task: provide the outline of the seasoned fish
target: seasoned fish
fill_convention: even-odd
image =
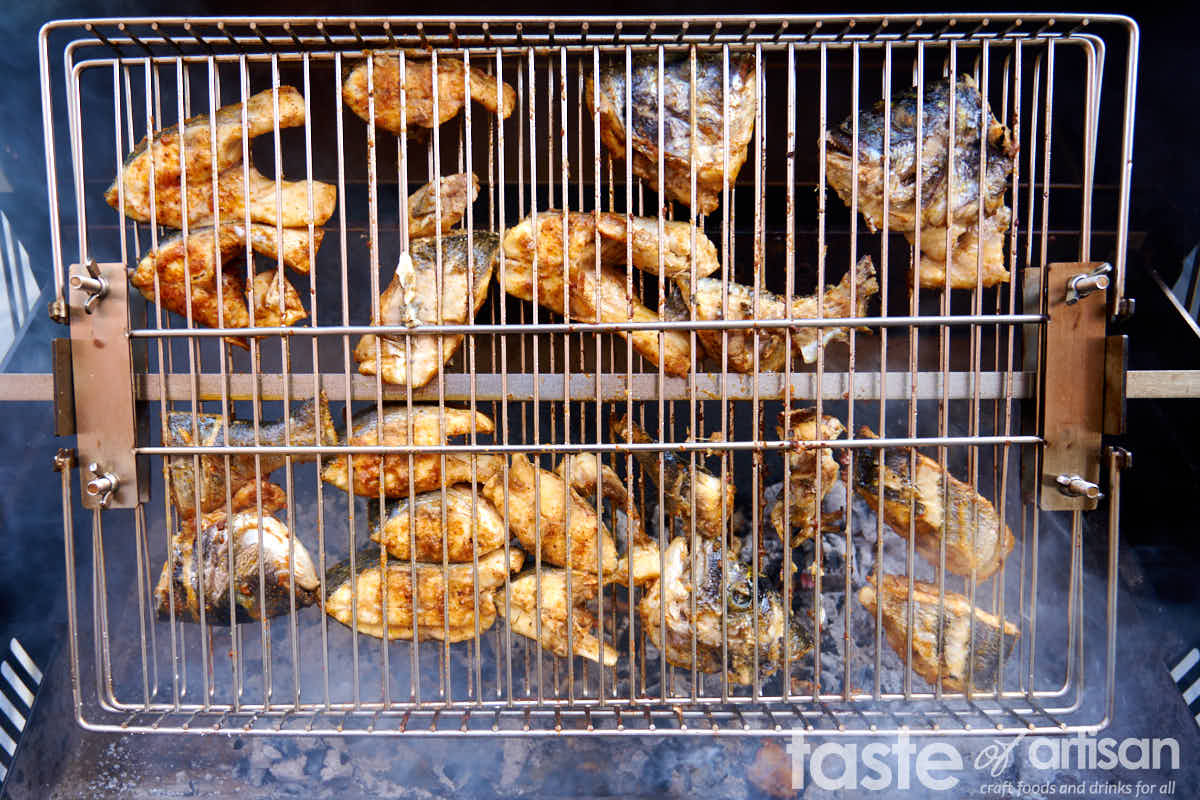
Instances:
[[[572,570],[569,602],[567,588],[567,569],[543,567],[541,571],[540,590],[537,572],[526,572],[513,579],[508,586],[508,603],[506,612],[505,587],[495,591],[494,603],[499,614],[507,619],[512,632],[539,642],[543,648],[562,658],[572,654],[609,666],[617,664],[618,652],[613,646],[597,638],[598,618],[588,605],[596,601],[599,591],[596,575]],[[539,607],[541,620],[541,636],[539,641],[538,626]],[[568,641],[568,624],[572,632]]]
[[[407,497],[386,506],[383,521],[372,521],[371,540],[385,544],[390,556],[407,561],[411,557],[413,541],[416,549],[415,560],[436,563],[442,562],[444,541],[448,562],[471,562],[475,553],[483,555],[503,547],[507,532],[501,514],[479,491],[473,497],[471,486],[454,485],[445,488],[444,514],[445,520],[443,524],[443,491],[437,490],[416,494],[411,503]],[[376,505],[369,502],[368,507],[374,512]]]
[[[169,618],[173,603],[175,618],[199,622],[202,605],[208,625],[226,625],[252,621],[289,613],[293,588],[297,608],[309,605],[318,600],[320,580],[311,558],[303,544],[292,535],[284,523],[265,513],[261,520],[256,512],[236,513],[228,523],[222,509],[209,516],[201,529],[197,553],[196,537],[186,528],[173,538],[170,559],[165,563],[156,588],[156,609],[160,618]],[[229,606],[231,581],[235,606],[232,615]],[[229,565],[230,541],[233,549],[233,570]],[[261,559],[263,578],[260,591],[259,563]]]
[[[409,455],[353,455],[353,494],[378,498],[382,484],[386,498],[406,498],[410,490],[419,493],[458,483],[483,482],[501,471],[501,456],[446,454],[444,470],[441,453],[411,455],[413,464],[411,475],[409,469]],[[355,415],[351,435],[346,438],[346,444],[357,446],[400,446],[409,444],[408,429],[410,417],[413,429],[413,446],[445,445],[450,437],[469,435],[473,419],[477,434],[491,434],[494,430],[493,420],[481,413],[447,407],[443,416],[436,406],[414,406],[411,418],[406,405],[384,405],[382,424],[373,406]],[[337,456],[325,462],[322,474],[323,480],[345,491],[352,491],[346,456]],[[476,472],[472,476],[472,462]]]
[[[247,306],[254,311],[254,327],[289,327],[307,318],[308,314],[301,303],[298,293],[288,280],[276,270],[266,270],[256,275],[247,294]]]
[[[1020,633],[1016,626],[978,608],[972,608],[967,597],[949,591],[943,594],[944,616],[939,615],[938,586],[914,580],[913,597],[912,670],[932,685],[937,682],[940,674],[942,689],[953,692],[965,692],[969,680],[974,691],[989,690],[997,685],[1001,651],[1007,657]],[[877,602],[882,602],[883,631],[890,647],[903,659],[907,650],[909,603],[906,576],[885,574],[878,592],[873,575],[868,577],[869,584],[860,588],[858,601],[873,615],[877,612]],[[973,639],[971,635],[971,614],[974,618]]]
[[[732,482],[725,485],[702,465],[703,460],[698,454],[695,470],[691,469],[691,460],[688,454],[667,450],[661,453],[662,471],[660,476],[659,453],[639,451],[633,453],[642,470],[656,486],[661,479],[666,513],[683,521],[685,530],[690,534],[690,524],[694,511],[696,530],[703,537],[720,538],[726,528],[726,522],[733,511],[736,489]],[[641,426],[630,418],[618,418],[610,421],[610,429],[614,439],[641,444],[654,441]]]
[[[720,279],[706,278],[697,281],[695,293],[689,294],[684,283],[677,283],[685,302],[690,298],[697,319],[707,321],[787,318],[787,301],[783,297],[761,289],[757,294],[757,314],[755,314],[755,293],[753,287],[731,282],[725,284],[728,288],[728,315],[723,313],[723,285]],[[817,296],[794,297],[790,302],[792,321],[865,315],[867,302],[878,290],[873,263],[869,256],[863,256],[853,271],[855,284],[852,291],[849,270],[838,284],[826,287],[819,314]],[[724,337],[727,333],[729,367],[738,372],[751,373],[755,371],[755,330],[698,330],[697,334],[705,349],[714,359],[721,359]],[[815,362],[820,341],[827,343],[847,338],[847,329],[831,327],[804,327],[799,325],[791,329],[792,351],[806,363]],[[757,329],[758,371],[781,371],[786,364],[787,341],[784,328]],[[673,316],[687,318],[687,310],[673,312]]]
[[[501,92],[497,93],[495,77],[474,66],[466,70],[462,61],[454,58],[439,58],[437,65],[437,119],[434,119],[434,86],[432,61],[416,58],[405,58],[404,94],[403,109],[401,95],[400,60],[397,55],[374,55],[373,60],[372,85],[374,101],[374,124],[395,134],[414,133],[414,128],[432,129],[456,116],[464,105],[467,96],[504,120],[510,116],[515,106],[516,95],[512,87],[504,82]],[[349,72],[342,85],[343,100],[357,116],[370,123],[367,63],[364,59]]]
[[[246,129],[242,128],[242,105],[240,101],[221,107],[211,121],[207,114],[192,117],[179,126],[173,126],[158,133],[150,144],[144,138],[125,159],[120,173],[106,192],[105,201],[116,210],[120,208],[119,184],[123,183],[126,213],[136,219],[149,221],[151,176],[161,215],[163,201],[158,198],[176,192],[174,203],[177,207],[181,172],[186,163],[188,187],[210,183],[213,172],[220,174],[242,161],[243,137],[252,138],[274,131],[275,122],[275,97],[278,97],[278,124],[280,129],[300,126],[305,123],[304,97],[292,86],[280,86],[277,94],[269,88],[252,96],[246,101]],[[216,144],[216,162],[212,161],[212,147],[214,136]],[[211,204],[201,201],[198,206],[211,208]],[[159,224],[169,224],[160,215]]]
[[[177,411],[168,413],[162,436],[164,446],[183,447],[260,446],[332,446],[338,441],[324,392],[317,399],[304,402],[284,421],[260,421],[257,443],[253,421],[231,420],[227,431],[221,415],[197,413],[196,418],[198,434],[193,438],[192,412]],[[225,455],[199,455],[199,482],[193,469],[193,455],[175,455],[168,458],[171,497],[182,519],[194,516],[198,492],[200,512],[207,512],[223,508],[226,496]],[[235,455],[229,457],[229,490],[234,493],[249,485],[252,489],[256,480],[255,455]],[[265,477],[285,464],[285,456],[276,454],[258,455],[260,477]],[[316,460],[312,455],[296,454],[291,457],[293,464]]]
[[[502,585],[509,570],[518,571],[524,562],[521,551],[513,549],[507,554],[501,549],[479,559],[477,573],[473,564],[454,564],[444,570],[441,564],[417,563],[415,602],[418,639],[444,639],[448,628],[451,643],[474,638],[477,601],[479,608],[479,631],[489,629],[496,617],[491,591]],[[357,624],[359,633],[384,639],[384,606],[386,601],[387,639],[412,639],[414,616],[414,595],[411,562],[388,559],[385,585],[379,549],[365,546],[355,554],[355,575],[348,559],[329,569],[326,575],[326,613],[346,626],[352,626],[355,616],[354,595],[357,591]]]
[[[885,142],[883,101],[860,113],[858,123],[858,208],[872,230],[882,226],[884,193],[888,195],[888,226],[911,237],[920,223],[922,260],[941,261],[941,272],[921,264],[921,287],[945,286],[946,228],[950,224],[953,244],[950,288],[974,288],[976,284],[979,204],[985,216],[983,280],[984,287],[1010,280],[1004,265],[1002,241],[1011,214],[1003,203],[1017,150],[1008,130],[992,116],[972,77],[966,74],[954,84],[955,109],[953,175],[947,162],[949,149],[951,81],[943,80],[925,87],[922,109],[921,140],[917,139],[917,94],[914,88],[893,98],[887,142],[890,146],[890,168],[886,188],[883,169]],[[848,206],[853,186],[854,119],[848,118],[826,134],[826,165],[829,182]],[[916,187],[918,152],[921,163],[921,190],[919,219]],[[985,138],[985,160],[982,195],[980,191],[981,137]],[[980,120],[986,110],[987,124],[981,127]]]
[[[785,524],[785,509],[782,496],[772,510],[771,523],[781,539],[787,541],[794,547],[816,535],[825,519],[820,510],[825,498],[839,477],[839,466],[829,448],[805,449],[801,442],[838,439],[846,430],[841,421],[831,415],[823,415],[818,423],[816,408],[803,408],[780,414],[777,432],[781,440],[789,440],[796,444],[786,455],[788,466],[788,517]],[[820,478],[820,496],[818,497],[817,476],[819,472]]]
[[[666,55],[662,75],[662,107],[663,149],[659,152],[659,72],[657,55],[635,55],[628,82],[624,57],[602,60],[598,89],[592,76],[586,82],[586,101],[591,114],[599,107],[601,139],[609,153],[616,159],[627,159],[627,147],[632,149],[632,173],[646,180],[651,190],[658,187],[658,166],[660,155],[664,164],[663,182],[667,197],[686,205],[691,202],[691,168],[696,174],[696,211],[703,216],[718,208],[724,185],[732,186],[746,157],[757,114],[756,70],[753,56],[738,54],[729,55],[727,79],[722,54],[706,51],[696,57],[696,83],[692,87],[692,64],[689,55]],[[626,94],[632,105],[632,131],[626,131]],[[692,88],[695,94],[693,142],[692,113]]]
[[[502,515],[506,512],[509,531],[518,538],[523,548],[536,555],[540,536],[541,556],[544,562],[559,566],[566,566],[596,574],[598,548],[600,572],[607,577],[617,569],[617,551],[612,534],[597,515],[594,503],[589,503],[554,473],[537,466],[523,455],[514,455],[511,460],[506,483],[503,472],[497,472],[483,486],[482,492]]]
[[[610,238],[602,239],[600,269],[596,265],[594,215],[570,213],[567,224],[568,241],[565,256],[568,286],[564,292],[564,259],[561,212],[548,211],[538,214],[535,249],[533,221],[527,217],[505,233],[503,245],[506,259],[501,278],[505,292],[521,299],[534,302],[534,258],[537,262],[537,304],[562,315],[568,298],[572,320],[595,323],[648,322],[658,321],[659,316],[628,291],[625,271],[603,263],[604,258],[611,256],[623,263],[627,248]],[[651,329],[619,334],[632,339],[635,349],[653,363],[662,365],[666,373],[681,376],[689,373],[691,360],[690,340],[686,333],[671,330],[660,332]],[[651,259],[643,244],[634,248],[634,257],[648,269],[657,270],[657,254]],[[674,236],[675,245],[690,244],[690,236]],[[615,221],[601,228],[615,234]],[[622,236],[624,232],[624,219],[618,216]],[[674,250],[673,261],[681,257]]]
[[[479,179],[472,173],[461,173],[442,177],[436,187],[431,181],[409,197],[407,205],[408,231],[410,239],[433,236],[439,232],[437,210],[438,197],[440,194],[440,232],[447,233],[464,218],[468,206],[475,201],[479,190]]]
[[[750,684],[777,671],[784,657],[784,636],[788,637],[789,658],[795,661],[813,648],[811,635],[795,615],[786,623],[784,604],[779,592],[758,590],[758,628],[756,637],[754,581],[745,564],[733,555],[735,548],[728,549],[723,555],[718,540],[698,539],[698,548],[690,560],[686,538],[676,537],[664,553],[665,568],[660,579],[651,583],[637,606],[647,636],[672,665],[691,669],[693,637],[695,642],[697,671],[711,673],[722,670],[723,625],[728,657],[725,668],[731,683]],[[757,675],[754,668],[756,656],[758,663]]]
[[[476,232],[470,236],[464,233],[411,240],[409,253],[402,256],[392,279],[380,298],[380,317],[372,321],[373,325],[406,325],[416,330],[421,324],[462,324],[472,321],[488,294],[500,238],[494,233]],[[379,361],[384,382],[420,388],[437,376],[439,370],[457,351],[463,340],[463,335],[366,335],[360,338],[354,352],[360,374],[375,375]],[[440,273],[437,249],[440,240]]]
[[[915,550],[933,565],[939,564],[940,542],[944,531],[947,570],[968,577],[973,571],[978,581],[986,580],[999,570],[1014,545],[1014,538],[1007,525],[1001,526],[997,512],[991,502],[954,477],[939,462],[915,452],[915,475],[910,477],[908,448],[883,450],[883,510],[879,508],[879,464],[875,452],[855,459],[855,490],[876,513],[882,513],[885,522],[900,536],[908,537],[911,524],[915,529]],[[879,438],[865,425],[859,432],[859,438]],[[945,478],[948,506],[943,505],[943,478]]]
[[[332,214],[336,203],[337,190],[334,185],[316,181],[311,181],[313,214],[309,214],[309,181],[280,181],[278,207],[275,181],[262,175],[253,165],[248,165],[249,182],[246,182],[245,165],[237,163],[218,173],[216,209],[222,222],[244,222],[248,205],[252,222],[293,227],[324,224]],[[211,177],[197,178],[189,172],[187,179],[187,212],[189,228],[214,224],[213,183]],[[179,182],[155,190],[156,213],[154,219],[157,224],[177,228],[183,228],[183,206]],[[148,198],[145,206],[135,206],[126,201],[125,213],[127,217],[142,222],[152,222]],[[109,200],[119,210],[115,193]]]

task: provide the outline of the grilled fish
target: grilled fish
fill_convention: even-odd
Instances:
[[[997,685],[1001,653],[1007,657],[1020,633],[1016,625],[970,605],[967,597],[951,592],[943,593],[944,616],[939,615],[938,586],[914,580],[913,596],[912,669],[932,686],[940,679],[943,690],[954,692],[965,692],[969,680],[973,691],[990,690]],[[878,592],[873,575],[868,577],[869,584],[860,588],[858,600],[873,616],[876,612],[878,603],[882,602],[883,631],[890,647],[903,659],[907,649],[909,602],[906,576],[885,574]],[[974,617],[973,640],[971,634],[972,613]]]
[[[795,443],[786,456],[788,467],[787,475],[789,488],[786,520],[782,497],[772,510],[771,521],[780,538],[794,547],[816,535],[825,519],[821,512],[822,503],[839,476],[839,466],[828,448],[807,449],[800,442],[838,439],[846,431],[842,422],[832,415],[825,415],[818,421],[815,408],[793,409],[789,414],[780,412],[777,432],[781,440],[789,440]],[[820,495],[818,498],[817,475],[820,474]]]
[[[523,455],[513,455],[506,481],[503,472],[496,473],[484,484],[482,492],[502,515],[506,512],[509,531],[516,536],[525,550],[536,556],[540,539],[541,557],[545,562],[558,566],[566,566],[596,574],[598,567],[604,576],[612,575],[617,567],[617,552],[613,536],[596,513],[594,503],[589,503],[556,474],[537,466]]]
[[[254,327],[289,327],[307,318],[308,314],[301,303],[298,293],[288,280],[276,270],[266,270],[256,275],[247,294],[247,306],[254,311]]]
[[[517,572],[523,564],[523,554],[515,548],[508,553],[498,550],[479,559],[477,572],[472,564],[454,564],[445,569],[439,564],[420,563],[415,566],[417,592],[413,591],[412,564],[406,561],[387,560],[385,583],[379,549],[365,546],[355,554],[354,572],[348,559],[329,569],[326,575],[325,613],[347,626],[352,626],[355,619],[355,592],[357,596],[357,625],[359,633],[384,639],[384,605],[387,613],[387,640],[409,640],[413,635],[415,593],[417,639],[445,639],[453,643],[474,638],[477,601],[479,609],[478,624],[481,632],[491,627],[495,619],[492,590],[503,584],[510,569]]]
[[[624,58],[608,58],[601,63],[599,85],[589,76],[586,86],[586,101],[591,114],[599,108],[601,140],[613,158],[628,159],[627,149],[632,149],[632,171],[656,190],[660,155],[664,165],[663,183],[667,197],[687,205],[691,202],[691,168],[696,174],[696,211],[703,216],[718,208],[723,187],[733,185],[747,154],[757,112],[756,70],[753,56],[735,54],[728,57],[728,79],[721,54],[704,53],[697,55],[695,86],[692,82],[691,61],[687,55],[665,57],[662,73],[662,109],[660,105],[658,56],[634,56],[628,82]],[[631,132],[626,129],[626,94],[632,105]],[[692,89],[695,94],[695,139],[692,127]],[[659,151],[660,110],[663,133],[663,150]]]
[[[302,227],[310,224],[323,225],[334,212],[337,191],[334,185],[316,181],[311,181],[313,214],[309,214],[309,181],[280,181],[278,208],[275,181],[264,176],[252,165],[238,163],[218,173],[216,209],[222,222],[245,222],[247,205],[251,222],[288,227]],[[189,173],[186,205],[189,228],[214,224],[213,183],[211,177],[197,179]],[[183,228],[183,204],[180,186],[178,182],[155,190],[156,211],[153,221],[157,224],[177,228]],[[134,220],[148,223],[152,221],[149,205],[135,206],[126,201],[125,215]],[[249,179],[247,183],[245,172],[248,167]],[[119,200],[114,196],[109,202]],[[119,202],[113,206],[119,209]]]
[[[407,210],[408,221],[407,226],[410,239],[434,236],[437,232],[447,233],[464,218],[467,208],[478,197],[479,179],[472,173],[460,173],[442,177],[436,186],[430,182],[408,197]],[[439,230],[437,213],[439,194],[440,198],[441,225]]]
[[[157,613],[161,619],[169,619],[173,605],[176,618],[199,622],[202,605],[207,624],[226,625],[253,621],[289,613],[293,588],[297,609],[311,604],[319,598],[319,577],[309,553],[283,522],[265,513],[261,520],[255,512],[236,513],[227,525],[224,509],[207,516],[198,538],[186,527],[173,538],[170,559],[165,563],[155,591]],[[233,586],[235,609],[230,614],[230,582]],[[258,563],[262,560],[263,580],[260,588]],[[233,570],[229,565],[230,541],[233,553]]]
[[[637,450],[634,455],[642,470],[656,486],[661,481],[666,513],[683,521],[686,529],[690,534],[690,523],[694,514],[697,533],[705,537],[720,538],[726,528],[726,522],[733,511],[736,489],[732,482],[723,486],[720,478],[707,470],[698,455],[695,470],[691,468],[690,457],[682,453],[666,450],[661,454]],[[630,418],[620,418],[611,420],[610,429],[614,438],[623,441],[641,444],[654,441],[642,427]],[[659,463],[660,454],[662,461],[662,471],[660,476]]]
[[[508,594],[506,606],[505,588],[497,589],[494,595],[494,603],[499,614],[507,619],[512,632],[539,642],[543,648],[562,658],[573,654],[609,666],[616,665],[619,651],[595,635],[598,628],[597,616],[588,606],[596,601],[600,586],[595,575],[579,571],[572,571],[569,601],[567,587],[567,569],[545,567],[541,569],[540,590],[537,572],[522,573],[512,580],[507,588]],[[539,609],[541,621],[541,638],[537,637]],[[571,631],[568,639],[568,624]]]
[[[505,82],[498,93],[496,79],[477,67],[465,68],[461,59],[439,58],[437,64],[437,119],[434,118],[434,86],[432,61],[416,58],[405,58],[404,84],[401,88],[400,59],[395,55],[374,55],[371,81],[374,103],[374,124],[397,135],[414,132],[414,128],[432,129],[456,116],[468,97],[506,120],[515,108],[516,92]],[[353,68],[344,79],[342,87],[343,100],[358,117],[371,124],[369,101],[372,96],[368,89],[368,67],[365,59]]]
[[[407,498],[411,486],[414,493],[426,492],[457,483],[484,482],[502,469],[502,459],[495,455],[470,455],[426,453],[411,456],[413,464],[410,475],[408,454],[381,455],[351,455],[353,467],[353,488],[346,456],[338,456],[326,461],[322,473],[322,480],[348,492],[367,497],[379,497],[381,485],[387,498]],[[477,434],[491,434],[495,425],[485,414],[447,407],[443,416],[436,406],[414,406],[411,417],[405,405],[384,405],[382,424],[374,406],[355,415],[351,432],[344,443],[355,446],[399,446],[409,444],[408,427],[411,418],[413,433],[412,446],[427,446],[445,444],[447,438],[471,434],[473,420]],[[445,440],[441,431],[444,422]]]
[[[174,205],[177,209],[182,170],[186,164],[188,186],[203,192],[203,184],[207,183],[211,194],[211,177],[214,172],[221,174],[243,161],[243,138],[254,138],[274,130],[276,96],[278,100],[278,124],[280,129],[300,126],[305,123],[304,97],[292,86],[280,86],[278,92],[268,89],[251,96],[246,103],[246,128],[242,127],[242,104],[238,102],[221,107],[210,121],[209,115],[199,115],[186,120],[182,126],[174,126],[159,132],[150,143],[144,138],[125,159],[120,173],[106,192],[105,201],[115,209],[120,209],[120,191],[123,186],[126,213],[135,219],[149,221],[151,208],[150,193],[152,175],[160,224],[168,224],[161,215]],[[189,203],[189,208],[212,208],[210,197],[195,204]],[[212,145],[215,137],[216,161],[212,159]]]
[[[407,497],[386,506],[383,521],[373,520],[371,539],[385,545],[390,555],[407,561],[412,556],[412,545],[415,541],[415,560],[440,564],[442,560],[444,543],[448,562],[472,562],[474,554],[486,554],[503,547],[507,532],[501,515],[491,503],[479,493],[473,494],[469,485],[446,486],[443,524],[443,491],[437,490],[415,495],[411,503]],[[374,512],[377,505],[368,503],[369,509]]]
[[[600,268],[596,264],[594,215],[569,213],[567,227],[567,251],[563,252],[561,212],[549,211],[538,214],[535,249],[533,220],[527,218],[505,232],[503,244],[506,261],[501,276],[504,291],[514,296],[534,303],[534,258],[537,262],[537,304],[562,315],[568,309],[572,319],[591,323],[652,322],[660,318],[635,295],[628,292],[626,273],[602,262],[606,256],[618,257],[623,263],[627,248],[610,238],[602,239]],[[620,332],[621,337],[631,338],[635,349],[653,363],[662,365],[667,374],[683,376],[689,373],[691,360],[690,341],[688,335],[677,330]],[[634,248],[634,257],[648,269],[657,270],[657,254],[651,260],[645,246],[639,245]],[[612,235],[616,233],[615,221],[601,227]],[[671,239],[678,245],[690,241],[690,237],[676,236]],[[619,216],[622,239],[624,234],[624,218]],[[681,258],[674,249],[673,262]]]
[[[1009,130],[993,117],[973,78],[967,75],[954,82],[955,107],[953,176],[947,163],[949,148],[951,82],[947,79],[925,87],[922,109],[921,140],[917,141],[917,91],[906,91],[893,99],[887,143],[885,139],[883,101],[860,113],[858,123],[858,208],[872,230],[882,226],[884,193],[888,195],[888,225],[891,230],[911,235],[920,224],[922,257],[931,261],[941,261],[941,273],[922,262],[920,284],[924,287],[944,287],[946,227],[950,225],[953,244],[950,288],[974,288],[977,268],[975,248],[981,232],[976,230],[981,203],[985,219],[983,281],[985,287],[1008,281],[1001,244],[1011,216],[1003,201],[1017,151]],[[853,188],[854,119],[850,117],[826,133],[826,165],[829,182],[848,206]],[[885,143],[890,145],[890,168],[886,188],[883,169]],[[921,164],[921,196],[916,196],[916,173],[918,154]],[[980,194],[981,136],[986,150]],[[984,127],[979,123],[984,112],[988,121]]]
[[[485,300],[490,287],[495,258],[499,248],[499,237],[494,233],[476,232],[472,235],[463,233],[411,240],[409,253],[402,256],[392,279],[380,298],[380,317],[372,321],[373,325],[407,325],[415,329],[422,324],[463,324],[471,321]],[[354,353],[361,375],[375,375],[379,365],[384,382],[420,388],[437,376],[439,370],[457,351],[463,340],[463,335],[366,335],[360,338]],[[439,241],[441,274],[439,269]]]
[[[331,446],[337,443],[326,396],[323,391],[318,399],[305,402],[285,421],[260,421],[257,443],[253,421],[231,420],[227,430],[221,415],[196,413],[197,436],[193,437],[192,413],[179,411],[169,413],[162,434],[163,445],[176,447],[265,446]],[[225,455],[200,455],[198,481],[193,466],[193,455],[173,455],[168,460],[172,501],[183,519],[195,516],[197,492],[201,513],[219,509],[225,504],[226,486]],[[234,492],[256,482],[255,455],[229,455],[229,491]],[[258,455],[260,469],[256,475],[264,477],[285,465],[285,456],[276,454]],[[315,460],[313,455],[298,454],[291,456],[292,464]]]
[[[761,289],[757,293],[757,314],[755,314],[755,291],[752,287],[711,278],[697,280],[695,292],[690,294],[683,283],[677,282],[684,303],[690,302],[697,319],[705,321],[767,319],[786,319],[788,304],[786,298]],[[755,371],[755,332],[758,344],[758,371],[781,371],[786,364],[787,339],[783,327],[756,330],[698,330],[697,334],[706,351],[714,358],[721,358],[723,342],[727,334],[729,367],[738,372],[751,373]],[[874,266],[870,256],[863,256],[853,270],[854,286],[852,291],[850,270],[837,285],[826,286],[819,314],[817,295],[791,298],[791,318],[798,323],[808,319],[846,317],[864,314],[868,300],[879,291]],[[847,338],[847,328],[807,327],[797,324],[791,330],[792,351],[809,364],[816,360],[820,342],[828,343]],[[671,312],[673,318],[688,318],[688,310],[677,308]],[[728,286],[728,315],[723,313],[723,286]]]
[[[871,454],[855,459],[855,490],[876,513],[882,513],[885,522],[900,536],[907,538],[911,524],[915,529],[915,549],[931,564],[938,565],[941,540],[944,532],[947,570],[966,577],[974,573],[978,581],[986,580],[999,570],[1014,545],[1014,537],[1006,524],[1002,526],[994,506],[965,483],[955,478],[938,462],[919,453],[915,453],[915,474],[910,476],[908,448],[884,450],[882,459],[883,509],[879,508],[880,467],[876,456]],[[865,425],[859,432],[859,438],[879,438]],[[948,506],[943,504],[943,476],[945,480]]]
[[[691,669],[694,636],[697,671],[711,673],[722,671],[722,638],[728,645],[725,667],[730,683],[750,684],[777,671],[784,657],[784,637],[788,638],[789,659],[796,660],[813,648],[811,635],[795,615],[786,623],[784,603],[778,592],[759,590],[755,609],[754,581],[745,564],[733,555],[734,547],[723,554],[718,540],[700,539],[691,560],[685,537],[675,537],[664,553],[665,566],[660,579],[650,583],[637,607],[649,640],[661,650],[669,664]],[[759,626],[755,635],[755,616]]]

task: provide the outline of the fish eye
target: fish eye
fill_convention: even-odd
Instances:
[[[748,584],[740,583],[735,585],[730,586],[728,590],[728,603],[730,608],[740,611],[744,611],[750,608],[752,604],[752,593]]]

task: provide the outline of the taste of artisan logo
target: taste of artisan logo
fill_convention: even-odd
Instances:
[[[959,785],[960,775],[967,768],[959,748],[945,742],[926,740],[919,745],[902,732],[894,742],[874,741],[862,745],[840,741],[827,741],[817,745],[805,740],[804,734],[795,734],[786,749],[791,756],[792,789],[804,789],[808,780],[816,787],[827,790],[858,789],[877,791],[888,789],[907,790],[916,785],[932,791],[947,791]],[[1022,755],[1030,768],[1037,770],[1103,770],[1178,769],[1180,761],[1179,742],[1173,738],[1129,738],[1118,740],[1081,733],[1074,737],[1040,737],[1027,738],[1027,734],[996,740],[979,751],[971,765],[976,770],[998,779]]]

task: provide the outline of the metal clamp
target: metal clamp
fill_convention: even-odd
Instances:
[[[1100,500],[1103,496],[1098,485],[1086,480],[1078,475],[1059,474],[1056,479],[1060,492],[1070,497],[1084,497],[1090,500]]]
[[[86,490],[89,496],[96,497],[101,508],[107,508],[111,501],[114,494],[119,486],[119,480],[117,476],[109,472],[102,471],[98,463],[92,461],[87,468],[93,477],[86,485]]]
[[[1108,273],[1112,271],[1111,264],[1104,263],[1088,273],[1081,273],[1069,279],[1067,284],[1066,303],[1070,305],[1095,292],[1105,290],[1109,287]]]
[[[107,280],[102,275],[98,264],[93,258],[84,265],[89,276],[77,275],[71,275],[69,282],[72,288],[81,290],[89,295],[83,306],[86,313],[91,314],[97,302],[108,294],[110,286]]]

